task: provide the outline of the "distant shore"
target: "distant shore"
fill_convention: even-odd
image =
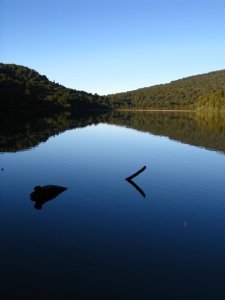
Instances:
[[[130,111],[137,112],[135,111],[143,112],[147,112],[145,111],[152,112],[195,112],[195,110],[187,109],[117,109],[117,111]]]
[[[186,109],[116,109],[116,111],[120,111],[135,112],[190,112],[197,113],[201,112],[220,113],[225,113],[225,110],[216,111],[210,110],[202,110]]]

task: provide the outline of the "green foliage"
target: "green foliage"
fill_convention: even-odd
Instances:
[[[220,112],[224,111],[225,113],[225,88],[222,88],[212,92],[205,95],[200,96],[195,106],[197,110],[201,110],[210,111]]]
[[[223,109],[225,105],[224,97],[225,85],[225,70],[190,77],[171,82],[171,83],[153,86],[123,93],[109,95],[102,98],[103,103],[112,107],[113,108],[118,109],[202,109],[205,105],[210,109],[215,107],[219,109]]]
[[[66,88],[65,87],[54,82],[49,81],[46,76],[42,76],[37,72],[26,67],[13,64],[0,64],[0,108],[8,108],[38,109],[42,108],[55,109],[73,109],[77,110],[82,109],[90,109],[103,108],[99,103],[100,96],[84,92]]]
[[[46,108],[51,110],[56,109],[76,110],[101,109],[179,109],[221,111],[225,110],[225,70],[190,77],[171,82],[171,83],[159,85],[128,92],[115,94],[101,97],[96,94],[92,94],[67,88],[54,82],[49,81],[46,76],[41,75],[37,72],[26,67],[10,64],[0,64],[0,108],[6,108],[13,109],[17,108],[30,109],[35,109]]]

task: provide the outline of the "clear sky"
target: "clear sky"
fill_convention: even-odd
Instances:
[[[225,0],[59,0],[0,0],[0,61],[4,63],[14,63],[30,67],[45,75],[50,79],[69,87],[94,93],[105,94],[129,90],[166,82],[188,76],[220,69],[225,69]]]

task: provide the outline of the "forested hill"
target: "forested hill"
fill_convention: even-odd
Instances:
[[[81,110],[98,109],[185,109],[225,111],[225,70],[189,77],[168,83],[132,91],[105,96],[101,96],[67,88],[57,83],[49,81],[47,77],[33,70],[26,67],[13,64],[0,64],[0,109],[39,109],[46,108],[50,111],[54,109]]]
[[[113,108],[136,109],[192,109],[221,110],[225,110],[225,70],[222,70],[205,74],[189,77],[171,82],[167,84],[163,84],[127,92],[109,95],[105,97],[104,102],[105,103]]]
[[[103,108],[99,100],[100,96],[88,93],[67,88],[57,83],[49,81],[47,77],[33,70],[26,67],[13,64],[4,64],[0,63],[0,109],[38,109],[42,108],[53,109],[73,109],[77,110],[82,109],[90,109]]]

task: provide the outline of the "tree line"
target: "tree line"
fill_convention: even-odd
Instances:
[[[150,109],[180,109],[225,111],[225,70],[218,71],[177,80],[167,84],[163,84],[127,92],[101,96],[72,89],[67,88],[57,83],[49,81],[46,76],[26,67],[13,64],[0,64],[0,108],[17,109],[47,109],[52,110],[56,109],[73,110],[105,109],[109,110],[122,109],[141,109],[145,110]]]
[[[116,109],[182,109],[205,110],[216,110],[218,111],[225,110],[225,70],[189,77],[171,82],[172,83],[158,85],[127,92],[114,94],[105,96],[103,102],[104,103]]]
[[[52,110],[57,109],[69,109],[74,110],[97,109],[105,106],[99,102],[100,96],[96,94],[93,94],[67,88],[57,83],[49,81],[47,77],[33,70],[26,67],[13,64],[0,64],[0,108],[19,109],[48,109]]]

